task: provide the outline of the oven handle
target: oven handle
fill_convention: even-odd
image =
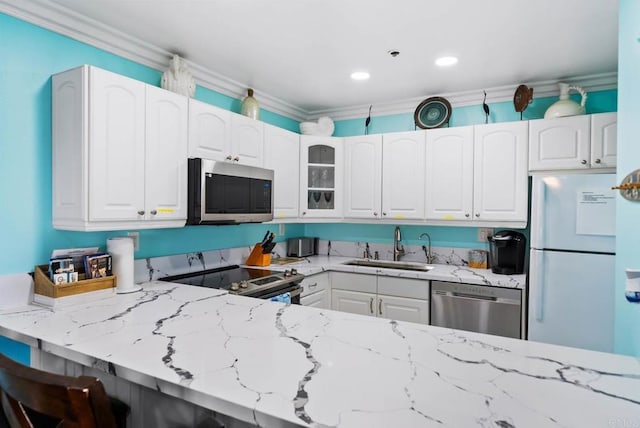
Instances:
[[[301,294],[303,290],[302,286],[297,285],[287,289],[283,289],[267,294],[260,296],[254,296],[263,299],[267,299],[287,293],[289,293],[292,298],[297,296]],[[255,297],[250,295],[249,295],[246,297]]]

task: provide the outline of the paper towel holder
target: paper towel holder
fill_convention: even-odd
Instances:
[[[133,256],[134,250],[134,242],[132,237],[128,236],[112,237],[107,239],[107,251],[112,255],[113,270],[116,275],[116,294],[128,294],[142,290],[142,287],[134,282],[134,260]]]

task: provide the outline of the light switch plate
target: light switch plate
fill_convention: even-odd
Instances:
[[[478,228],[478,236],[477,238],[478,242],[487,242],[488,237],[492,236],[493,234],[493,229],[491,228]]]

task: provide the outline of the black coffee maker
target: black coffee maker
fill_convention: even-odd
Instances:
[[[492,272],[498,274],[523,274],[525,266],[526,241],[526,237],[522,234],[518,232],[509,230],[503,230],[496,233],[492,236],[488,238],[490,245],[490,261]]]

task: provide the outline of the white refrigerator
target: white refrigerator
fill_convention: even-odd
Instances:
[[[529,274],[528,339],[536,341],[608,352],[613,352],[615,263],[615,191],[610,189],[615,184],[615,174],[575,174],[571,175],[534,176],[532,184],[531,234]]]

